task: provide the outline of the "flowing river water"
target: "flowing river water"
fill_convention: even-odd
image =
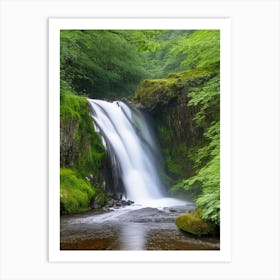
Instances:
[[[219,250],[219,238],[215,237],[197,237],[183,232],[178,229],[174,222],[177,216],[190,210],[195,206],[191,204],[177,206],[160,208],[150,207],[145,207],[138,205],[134,205],[123,207],[106,212],[102,212],[94,211],[79,215],[65,216],[61,218],[61,243],[60,241],[61,250]]]
[[[128,105],[121,101],[109,102],[102,100],[95,100],[89,99],[95,128],[100,136],[111,161],[113,182],[114,186],[122,189],[122,195],[127,199],[134,201],[133,205],[122,207],[113,207],[106,210],[96,210],[79,215],[65,216],[61,217],[60,230],[60,245],[62,250],[219,250],[219,238],[201,237],[200,238],[184,233],[177,228],[174,222],[177,216],[194,209],[194,205],[189,202],[168,197],[165,191],[166,187],[162,179],[163,170],[163,163],[155,136],[147,118],[141,111]]]

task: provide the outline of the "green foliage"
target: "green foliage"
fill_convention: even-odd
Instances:
[[[143,67],[143,60],[141,54],[133,43],[128,41],[120,31],[114,30],[62,30],[60,34],[61,52],[60,60],[61,64],[61,80],[67,82],[76,93],[94,98],[122,96],[126,96],[132,94],[137,84],[145,75],[145,71]]]
[[[201,216],[203,220],[206,220],[212,222],[213,224],[220,225],[220,189],[214,186],[211,188],[212,187],[206,188],[204,189],[202,194],[200,195],[196,201],[197,206],[201,209]]]
[[[152,77],[159,78],[167,76],[172,72],[181,72],[185,70],[192,69],[210,67],[219,68],[220,52],[220,34],[218,30],[166,30],[159,34],[156,38],[159,42],[160,47],[153,51],[146,54],[149,62],[147,69],[151,74]]]
[[[201,216],[204,220],[209,221],[219,226],[220,220],[220,145],[219,141],[220,137],[219,130],[220,123],[216,122],[208,129],[204,135],[208,141],[205,145],[198,149],[197,153],[193,155],[194,161],[196,167],[196,171],[195,175],[187,179],[181,181],[172,187],[173,191],[184,189],[186,191],[195,191],[199,188],[201,190],[199,195],[196,200],[196,204],[201,210]]]
[[[186,58],[182,60],[181,65],[186,66],[188,70],[188,68],[199,68],[215,66],[213,67],[219,67],[220,57],[220,30],[197,30],[191,34],[183,35],[178,38],[175,45],[171,50],[172,55],[184,54]]]
[[[85,180],[80,177],[78,173],[71,169],[61,168],[60,171],[60,205],[62,214],[68,214],[81,212],[89,209],[89,205],[92,198],[95,192],[94,188]]]
[[[141,52],[154,52],[159,49],[161,48],[161,42],[158,37],[159,37],[159,35],[167,31],[161,30],[115,30],[113,31],[121,36],[122,36],[129,42],[135,45],[136,45],[138,51]]]
[[[201,215],[204,220],[210,221],[218,225],[219,225],[220,221],[220,162],[219,155],[216,155],[213,159],[197,172],[197,174],[186,181],[185,184],[191,187],[195,182],[199,182],[202,187],[202,192],[196,201],[197,205],[201,210]]]
[[[200,110],[196,115],[194,119],[197,123],[197,125],[204,127],[213,121],[218,120],[220,111],[220,79],[219,75],[215,75],[214,77],[201,86],[197,86],[190,89],[188,96],[191,98],[187,106],[199,106]]]
[[[177,40],[182,36],[188,36],[194,32],[191,30],[166,30],[158,35],[156,39],[158,40],[160,47],[153,51],[146,54],[149,64],[147,68],[148,72],[151,73],[151,77],[156,78],[160,78],[168,76],[172,72],[180,72],[186,69],[186,67],[181,65],[182,60],[187,56],[183,53],[178,52],[175,54],[170,51],[177,45]]]
[[[69,88],[65,87],[61,90],[60,99],[60,120],[63,121],[81,121],[81,117],[79,113],[87,101],[86,98],[80,97],[71,92]]]

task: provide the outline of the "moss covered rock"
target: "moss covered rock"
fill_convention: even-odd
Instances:
[[[61,214],[69,214],[82,212],[88,210],[90,205],[90,202],[93,197],[95,193],[95,189],[84,179],[75,171],[71,169],[67,168],[61,168],[60,171],[60,210]]]
[[[64,214],[78,213],[89,209],[93,201],[105,200],[101,196],[102,183],[104,179],[103,173],[106,156],[106,152],[101,142],[99,135],[94,131],[93,120],[89,113],[90,111],[89,103],[85,97],[75,95],[68,89],[62,89],[60,99],[60,165],[61,169],[60,174],[60,199],[61,213]]]
[[[84,177],[93,173],[97,183],[101,182],[100,173],[106,153],[99,136],[95,131],[93,125],[93,120],[89,114],[90,110],[88,100],[84,97],[75,95],[70,92],[61,93],[60,102],[60,167],[69,167],[74,168],[80,172]]]
[[[149,110],[152,111],[177,99],[180,94],[185,93],[188,87],[196,86],[211,78],[213,75],[213,69],[193,69],[184,72],[171,74],[166,78],[150,80],[143,80],[139,85],[133,98],[133,101],[142,105]]]
[[[217,227],[213,224],[202,220],[197,211],[192,211],[190,212],[182,215],[176,218],[175,223],[179,229],[192,234],[200,236],[203,235],[212,235],[216,233],[217,231]]]

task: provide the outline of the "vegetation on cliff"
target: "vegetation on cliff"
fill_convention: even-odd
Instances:
[[[86,98],[74,94],[65,87],[61,89],[60,104],[60,164],[61,168],[60,175],[61,213],[77,213],[89,209],[90,202],[94,197],[96,192],[95,189],[101,186],[103,180],[101,172],[103,167],[103,162],[105,155],[105,151],[102,145],[100,138],[94,130],[93,121],[89,113],[89,105]]]
[[[103,159],[105,155],[105,151],[102,145],[100,138],[94,129],[92,117],[89,114],[89,105],[87,99],[66,91],[61,93],[60,102],[60,126],[61,148],[61,166],[73,166],[84,176],[88,174],[93,170],[97,170],[101,168]]]

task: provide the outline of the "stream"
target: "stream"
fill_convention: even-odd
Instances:
[[[181,205],[165,207],[161,207],[160,203],[157,204],[152,207],[138,204],[117,208],[112,208],[108,211],[98,210],[91,211],[83,214],[61,217],[60,249],[63,250],[219,250],[220,245],[218,237],[197,237],[183,232],[178,229],[174,222],[177,216],[193,209],[194,205],[190,203],[185,203]],[[158,200],[164,204],[168,204],[165,199]]]

